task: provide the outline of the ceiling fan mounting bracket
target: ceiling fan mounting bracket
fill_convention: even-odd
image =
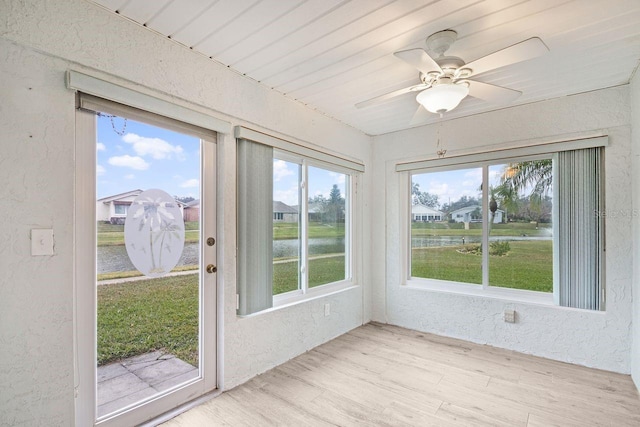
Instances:
[[[438,56],[442,56],[457,39],[457,32],[453,30],[443,30],[435,33],[429,36],[426,40],[426,44],[429,50],[433,52]]]

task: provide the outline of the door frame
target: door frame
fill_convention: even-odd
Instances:
[[[218,306],[218,274],[206,274],[204,267],[210,263],[217,264],[219,242],[211,247],[205,244],[207,236],[217,238],[217,140],[201,137],[201,173],[200,240],[201,248],[200,267],[201,283],[199,299],[200,321],[199,341],[200,351],[200,377],[166,394],[157,396],[97,420],[97,376],[96,371],[97,349],[97,328],[96,244],[96,119],[94,111],[76,108],[74,219],[74,378],[75,416],[76,425],[98,425],[102,426],[123,425],[136,425],[154,418],[218,388],[220,350],[218,328],[221,313]],[[164,121],[164,117],[156,117],[153,126]],[[180,119],[166,118],[170,122]]]

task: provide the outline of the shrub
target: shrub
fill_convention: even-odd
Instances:
[[[505,255],[511,250],[510,245],[508,241],[494,241],[496,242],[491,242],[489,245],[490,248],[489,253],[490,255],[503,256]]]
[[[504,256],[511,250],[510,245],[508,241],[496,241],[489,244],[489,254],[493,256]],[[482,253],[482,245],[478,244],[479,245],[467,245],[460,249],[459,252],[468,254],[481,255]]]

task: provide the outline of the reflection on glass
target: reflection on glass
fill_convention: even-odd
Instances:
[[[489,286],[495,286],[547,292],[553,291],[552,192],[552,159],[539,160],[489,166],[489,231]]]
[[[275,295],[300,289],[300,272],[301,246],[300,241],[301,237],[300,228],[300,185],[301,165],[274,158],[273,166],[273,291]]]
[[[451,171],[416,174],[412,175],[411,192],[411,277],[435,279],[476,284],[482,284],[482,258],[481,254],[482,226],[481,192],[482,168],[474,168]]]
[[[199,250],[200,139],[131,120],[100,114],[97,119],[97,257],[97,410],[100,417],[159,394],[177,385],[199,377]],[[143,220],[156,221],[153,233],[147,231],[148,241],[133,248],[153,265],[144,272],[158,276],[160,266],[178,264],[171,272],[162,271],[163,277],[148,277],[139,272],[128,257],[124,234],[128,213],[136,214],[132,205],[143,190],[162,189],[170,200],[161,200],[156,194],[140,211],[134,232],[145,231]],[[181,255],[171,252],[179,247],[177,238],[185,240]]]
[[[308,252],[308,284],[309,288],[346,279],[345,232],[345,220],[347,213],[347,175],[314,167],[308,167],[309,196],[308,205],[308,239],[309,243]]]

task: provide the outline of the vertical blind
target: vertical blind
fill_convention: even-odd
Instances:
[[[602,165],[602,148],[590,148],[586,149],[559,152],[557,157],[558,217],[560,233],[558,237],[559,301],[561,306],[598,310],[604,310],[603,285],[603,261],[604,235],[602,213],[604,195],[600,173]]]
[[[237,281],[239,300],[238,314],[245,315],[257,312],[272,307],[273,255],[273,229],[272,225],[273,197],[273,147],[238,138],[237,147],[237,170],[238,246],[237,260],[238,270]]]

